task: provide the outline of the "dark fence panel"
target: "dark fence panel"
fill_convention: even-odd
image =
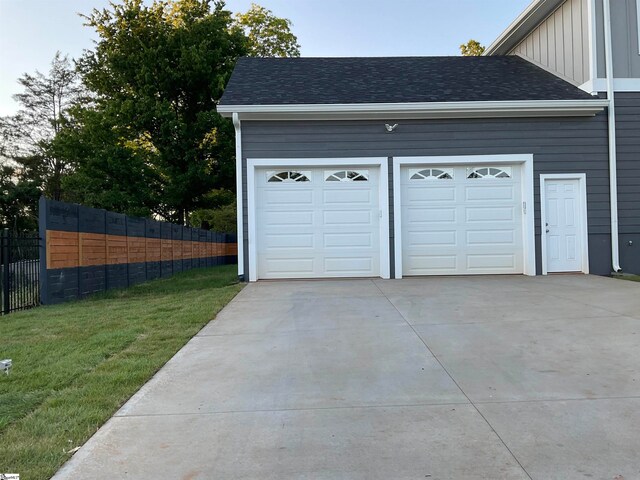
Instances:
[[[0,313],[7,314],[14,311],[27,309],[40,304],[40,289],[39,285],[40,267],[39,255],[40,251],[40,238],[37,233],[14,233],[6,229],[0,233]]]
[[[40,202],[40,261],[36,266],[39,273],[41,300],[43,304],[58,303],[114,288],[122,288],[156,278],[167,277],[184,270],[215,265],[237,263],[237,245],[230,242],[225,234],[190,228],[154,220],[132,217],[103,210],[49,200],[42,198]]]

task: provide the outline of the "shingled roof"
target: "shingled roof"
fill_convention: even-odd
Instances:
[[[219,105],[274,105],[451,102],[542,100],[585,100],[593,97],[569,83],[516,56],[485,57],[374,57],[338,58],[239,58]]]

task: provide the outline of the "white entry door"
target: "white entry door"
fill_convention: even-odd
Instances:
[[[380,275],[380,236],[379,169],[375,167],[338,167],[310,168],[302,166],[298,168],[262,169],[256,170],[257,279],[293,278],[354,277],[375,277]]]
[[[479,165],[434,166],[430,165],[403,167],[401,173],[402,270],[404,275],[509,274],[523,273],[524,265],[522,194],[522,174],[520,165],[483,164]]]
[[[544,184],[545,202],[545,212],[543,220],[546,240],[546,258],[547,272],[579,272],[584,270],[583,259],[583,235],[584,221],[582,211],[582,202],[579,179],[545,179]]]

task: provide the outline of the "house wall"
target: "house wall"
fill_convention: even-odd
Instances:
[[[589,80],[590,57],[589,50],[589,31],[588,0],[567,0],[553,13],[515,47],[509,54],[514,55],[519,55],[576,85],[580,85]]]
[[[640,78],[640,51],[638,41],[638,29],[637,0],[611,0],[611,23],[614,78]],[[606,78],[603,12],[603,0],[595,0],[596,6],[596,40],[598,68],[598,78]]]
[[[541,273],[539,174],[547,173],[586,173],[588,193],[588,221],[591,273],[610,274],[610,218],[606,115],[602,113],[594,117],[579,118],[418,120],[356,121],[300,121],[292,122],[272,121],[242,121],[244,221],[244,232],[248,233],[246,177],[246,158],[295,158],[429,156],[507,154],[534,154],[536,252],[537,272]],[[245,278],[248,278],[248,237],[244,236]],[[391,134],[385,132],[384,123],[399,123],[399,127]],[[390,237],[393,237],[393,218],[390,218]]]
[[[620,261],[623,271],[640,274],[640,92],[628,93],[619,92],[615,94],[616,102],[617,164],[618,168],[618,199],[620,243]],[[634,245],[629,245],[630,240]]]

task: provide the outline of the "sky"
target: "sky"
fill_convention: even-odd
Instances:
[[[472,38],[487,46],[524,10],[531,0],[253,0],[272,11],[276,16],[288,18],[293,22],[293,33],[297,35],[303,56],[408,56],[459,55],[459,45]],[[56,50],[77,59],[85,49],[91,49],[96,38],[92,29],[83,25],[83,20],[77,13],[87,14],[94,8],[100,9],[108,6],[108,0],[0,0],[0,116],[14,114],[18,107],[11,96],[21,91],[16,81],[24,72],[46,71]],[[226,7],[234,13],[248,10],[252,0],[227,0]]]

